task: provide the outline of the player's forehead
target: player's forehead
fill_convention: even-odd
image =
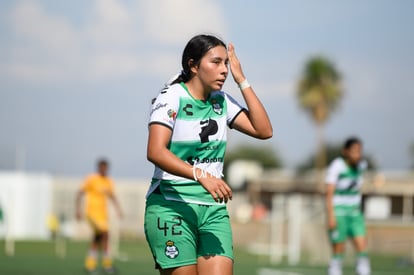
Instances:
[[[104,162],[100,162],[98,165],[98,168],[101,169],[107,169],[108,167],[108,163]]]
[[[348,149],[348,151],[353,152],[360,152],[362,149],[362,145],[359,143],[355,143],[351,145]]]
[[[227,51],[225,47],[221,45],[220,45],[213,47],[207,51],[203,58],[214,59],[219,59],[224,60],[228,59],[228,56]]]

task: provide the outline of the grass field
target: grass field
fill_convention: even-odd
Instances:
[[[4,242],[0,240],[0,275],[69,275],[86,274],[82,267],[85,254],[87,250],[87,243],[68,241],[66,248],[66,256],[63,258],[57,256],[55,252],[55,246],[53,242],[39,241],[34,241],[16,242],[15,247],[15,254],[13,257],[5,255]],[[269,264],[267,257],[263,256],[252,255],[240,248],[235,248],[235,261],[234,274],[239,275],[321,275],[326,274],[324,266],[311,266],[303,264],[293,267],[286,264],[274,265]],[[114,262],[119,270],[119,274],[126,275],[155,275],[159,273],[153,268],[153,262],[145,241],[134,240],[120,243],[121,258]],[[372,255],[371,259],[373,267],[373,275],[403,275],[414,274],[414,266],[403,260],[397,257],[388,256]],[[344,275],[350,274],[354,274],[352,265],[346,265]]]

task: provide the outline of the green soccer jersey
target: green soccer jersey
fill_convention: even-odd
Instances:
[[[156,123],[169,127],[173,132],[168,147],[170,151],[182,160],[219,178],[223,176],[222,171],[227,139],[227,126],[231,127],[233,121],[243,109],[232,97],[221,91],[212,92],[206,101],[198,100],[192,97],[184,83],[173,85],[161,91],[157,98],[153,101],[150,115],[149,124]],[[167,200],[173,200],[199,204],[213,205],[217,203],[207,191],[199,182],[171,174],[156,166],[154,172],[152,181],[147,196],[159,186],[161,192]],[[199,177],[204,175],[196,175]]]
[[[330,165],[327,171],[326,180],[326,184],[335,184],[335,191],[333,199],[333,205],[336,207],[340,206],[345,207],[359,207],[361,202],[361,197],[360,190],[362,183],[362,175],[367,166],[365,161],[360,161],[357,166],[352,166],[348,165],[346,161],[341,157],[334,160]]]

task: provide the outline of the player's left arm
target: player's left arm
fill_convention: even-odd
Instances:
[[[251,86],[240,90],[247,106],[247,109],[242,112],[236,117],[231,126],[235,129],[250,136],[261,139],[267,139],[273,136],[273,131],[271,123],[267,113],[262,103],[259,99]],[[230,68],[234,81],[238,84],[242,83],[246,78],[242,70],[240,62],[235,53],[233,44],[230,43],[228,47],[228,53]]]

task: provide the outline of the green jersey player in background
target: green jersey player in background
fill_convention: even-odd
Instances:
[[[326,178],[326,201],[327,217],[329,236],[332,246],[333,254],[328,269],[328,275],[342,275],[342,261],[344,253],[346,239],[351,238],[357,252],[356,271],[357,275],[369,275],[371,271],[369,260],[367,254],[366,230],[364,218],[361,209],[361,197],[360,190],[362,182],[362,173],[366,170],[367,164],[365,160],[362,160],[362,143],[357,137],[350,137],[345,141],[342,152],[342,156],[334,159],[328,168]]]
[[[261,139],[271,138],[273,131],[269,118],[261,102],[247,81],[231,43],[227,47],[223,41],[212,35],[197,35],[190,40],[184,49],[182,57],[182,72],[176,77],[172,79],[153,101],[150,114],[147,153],[148,160],[154,164],[155,168],[147,198],[145,216],[145,229],[146,237],[155,261],[155,265],[161,274],[186,275],[228,275],[233,274],[233,253],[231,228],[226,204],[232,197],[232,190],[222,177],[223,163],[227,140],[227,127],[232,128],[250,136]],[[245,109],[228,94],[221,90],[230,71],[245,102]]]

